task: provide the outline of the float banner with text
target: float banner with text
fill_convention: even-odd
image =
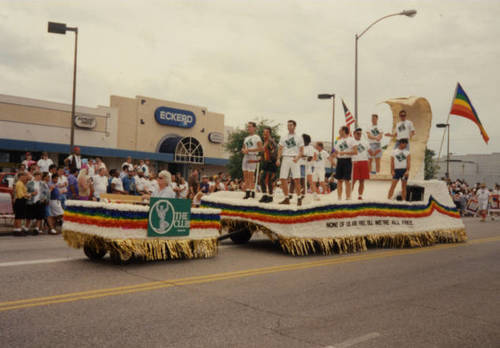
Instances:
[[[191,201],[187,199],[154,198],[153,198],[150,199],[150,208],[148,216],[148,237],[166,237],[189,236],[190,224]]]

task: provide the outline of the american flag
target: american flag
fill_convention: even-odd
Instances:
[[[347,107],[345,103],[342,98],[342,103],[344,110],[346,121],[346,126],[349,127],[349,131],[350,129],[350,125],[355,123],[355,120],[351,113]]]

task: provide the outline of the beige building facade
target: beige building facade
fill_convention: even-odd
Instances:
[[[224,135],[224,114],[211,112],[204,107],[185,104],[142,96],[131,98],[111,95],[109,106],[86,107],[76,106],[75,133],[75,145],[80,147],[84,158],[102,157],[110,168],[118,168],[127,156],[131,156],[134,160],[148,159],[155,163],[158,169],[167,168],[173,172],[180,172],[185,176],[190,168],[197,168],[208,174],[224,171],[224,167],[227,162],[227,154],[223,151]],[[32,151],[36,160],[38,152],[47,151],[56,163],[69,153],[71,121],[71,105],[15,96],[0,95],[0,166],[7,167],[22,160],[26,151]]]

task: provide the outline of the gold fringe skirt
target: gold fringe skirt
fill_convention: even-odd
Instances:
[[[235,230],[238,229],[247,229],[251,232],[260,231],[267,235],[274,243],[278,244],[282,251],[294,256],[305,256],[311,254],[321,254],[325,255],[336,254],[351,253],[365,251],[369,248],[410,248],[431,246],[438,243],[458,243],[467,241],[467,236],[464,228],[448,229],[439,229],[423,232],[406,233],[384,234],[369,234],[361,236],[351,236],[320,238],[310,238],[284,237],[279,235],[265,227],[251,222],[227,219],[223,219],[221,222],[223,229]]]
[[[68,245],[74,248],[82,248],[87,245],[95,250],[100,250],[112,253],[118,253],[122,259],[128,259],[132,256],[149,261],[158,260],[189,259],[202,258],[209,258],[217,255],[217,237],[201,239],[163,239],[159,238],[137,239],[124,239],[108,238],[100,236],[68,230],[63,230],[63,236]]]

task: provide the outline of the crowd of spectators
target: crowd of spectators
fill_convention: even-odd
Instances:
[[[499,207],[498,201],[500,192],[500,184],[495,184],[492,188],[487,188],[486,185],[478,182],[470,186],[465,180],[457,179],[454,181],[444,178],[441,179],[447,182],[449,192],[457,208],[460,212],[462,216],[472,216],[477,214],[481,210],[480,203],[482,201],[487,201],[488,207],[491,208],[498,209]]]

